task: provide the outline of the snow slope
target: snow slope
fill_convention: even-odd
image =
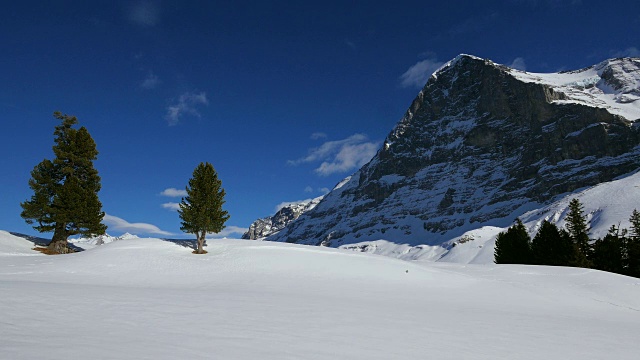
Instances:
[[[400,359],[636,359],[640,346],[636,339],[640,328],[640,279],[584,269],[507,265],[470,265],[413,262],[341,250],[268,242],[229,240],[209,241],[208,255],[191,255],[191,249],[157,239],[130,239],[108,243],[80,253],[58,256],[32,255],[28,241],[0,231],[0,357],[4,359]]]
[[[557,103],[577,103],[589,106],[607,109],[610,113],[620,115],[631,121],[640,120],[640,58],[623,58],[619,59],[610,59],[593,66],[583,69],[573,71],[556,73],[533,73],[511,69],[511,74],[524,82],[541,83],[552,87],[557,92],[563,93],[567,98],[563,100],[556,100]]]
[[[524,213],[519,216],[529,231],[532,238],[537,232],[543,220],[552,222],[561,228],[566,227],[565,218],[568,213],[569,202],[576,197],[584,206],[584,212],[590,227],[590,239],[597,239],[605,236],[612,224],[624,228],[630,228],[629,218],[635,208],[640,210],[640,171],[613,181],[604,183],[569,194],[546,206],[540,207]],[[463,235],[446,241],[440,245],[423,245],[413,246],[406,244],[398,244],[386,239],[358,243],[341,246],[340,248],[394,257],[406,260],[439,261],[444,262],[480,264],[492,264],[496,235],[502,231],[506,231],[506,227],[485,226],[465,232]]]

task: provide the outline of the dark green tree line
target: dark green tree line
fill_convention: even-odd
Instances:
[[[631,224],[631,230],[623,229],[618,226],[612,225],[605,237],[593,241],[589,240],[589,227],[583,212],[583,205],[574,198],[569,205],[569,211],[566,218],[566,229],[560,229],[554,224],[544,220],[534,238],[530,239],[525,227],[519,219],[506,231],[497,235],[494,252],[494,263],[530,264],[584,267],[597,269],[631,276],[640,277],[640,212],[634,210],[629,220]]]

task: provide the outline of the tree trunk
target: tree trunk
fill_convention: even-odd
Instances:
[[[205,232],[200,233],[202,234],[198,234],[197,245],[197,249],[196,253],[198,254],[202,254],[204,253],[203,248],[203,246],[205,238]]]
[[[64,254],[69,253],[69,249],[67,240],[68,234],[66,230],[64,225],[57,224],[54,233],[53,237],[51,241],[48,246],[48,249],[50,253],[60,254]]]

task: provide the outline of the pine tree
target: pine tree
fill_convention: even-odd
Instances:
[[[631,216],[629,220],[631,224],[631,237],[635,240],[640,240],[640,212],[637,211],[637,209],[634,209]]]
[[[38,224],[33,226],[39,232],[55,232],[48,247],[49,253],[69,253],[67,238],[79,234],[89,236],[105,234],[106,226],[101,223],[104,215],[98,193],[101,188],[100,177],[92,162],[97,159],[98,152],[94,141],[85,127],[74,129],[73,125],[77,124],[76,117],[65,115],[54,111],[54,117],[62,123],[55,127],[53,152],[55,156],[53,161],[46,159],[33,168],[29,182],[29,186],[34,192],[31,199],[20,204],[23,210],[20,214],[28,224]]]
[[[494,251],[494,262],[497,264],[532,264],[531,241],[526,228],[520,219],[516,219],[516,223],[505,232],[499,233],[496,239]]]
[[[623,273],[625,269],[624,243],[623,242],[624,232],[621,234],[619,227],[612,225],[608,233],[604,238],[596,240],[594,244],[593,259],[593,267],[600,270],[617,273]]]
[[[569,234],[563,228],[560,232],[556,225],[544,220],[538,232],[532,241],[532,250],[534,259],[536,264],[544,265],[567,266],[571,265],[574,258],[574,247]]]
[[[584,215],[583,206],[578,199],[575,198],[570,201],[569,208],[569,212],[565,219],[566,223],[566,228],[570,236],[578,251],[575,255],[574,265],[588,267],[589,264],[587,259],[590,257],[589,230],[586,218]]]
[[[187,194],[181,201],[178,212],[182,222],[181,230],[196,235],[197,245],[196,253],[199,254],[205,253],[203,249],[206,233],[218,233],[224,229],[224,224],[229,218],[228,212],[221,209],[224,202],[225,192],[214,168],[209,162],[199,164],[195,169],[193,173],[193,177],[189,180],[189,184],[186,188]]]
[[[631,228],[630,235],[627,239],[627,250],[626,252],[628,268],[627,269],[627,274],[636,277],[640,277],[640,213],[635,208],[629,220],[631,224]]]

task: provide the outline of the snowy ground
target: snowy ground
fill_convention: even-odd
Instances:
[[[254,241],[228,240],[209,241],[208,255],[193,255],[188,248],[157,239],[126,239],[95,247],[84,252],[61,256],[47,256],[31,251],[28,241],[0,231],[0,359],[435,359],[637,359],[640,348],[640,279],[584,269],[508,265],[473,265],[415,262],[343,250]]]

